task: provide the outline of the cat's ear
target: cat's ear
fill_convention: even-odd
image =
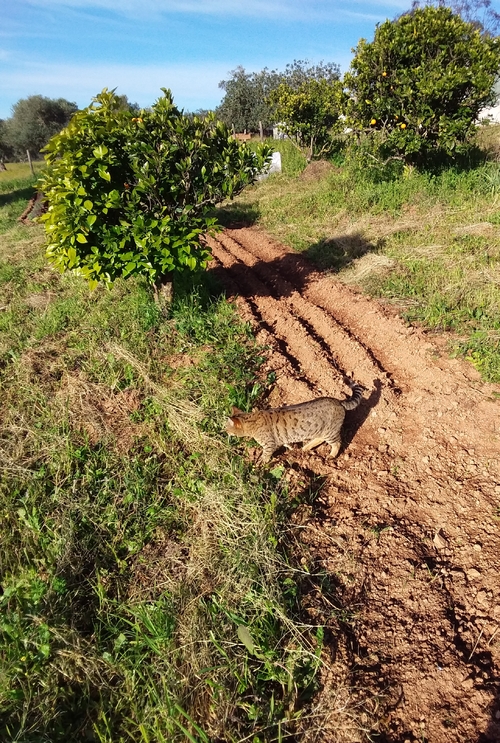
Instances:
[[[239,418],[237,417],[229,417],[227,420],[227,425],[226,429],[228,432],[236,429],[240,429],[242,428],[242,424]]]
[[[244,411],[243,411],[238,408],[234,406],[232,408],[232,415],[234,416],[243,414]]]

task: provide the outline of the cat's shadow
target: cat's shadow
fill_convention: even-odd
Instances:
[[[339,456],[346,451],[358,431],[369,416],[374,407],[379,403],[382,392],[382,384],[379,379],[375,379],[373,383],[373,387],[368,397],[362,399],[358,407],[352,411],[347,413],[342,432],[342,444],[339,452]]]

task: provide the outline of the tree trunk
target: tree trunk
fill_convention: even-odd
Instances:
[[[5,164],[1,158],[0,160],[0,171],[6,171],[7,169]]]
[[[154,287],[154,294],[155,302],[159,308],[163,315],[167,316],[171,305],[173,297],[173,273],[171,272],[156,279]]]
[[[35,173],[29,150],[26,150],[28,160],[32,175],[33,175],[34,177]]]
[[[312,160],[314,149],[314,135],[311,136],[309,152],[309,156],[307,159],[308,163],[309,162]]]

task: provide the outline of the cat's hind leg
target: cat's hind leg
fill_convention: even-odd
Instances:
[[[303,445],[302,449],[305,451],[308,451],[313,449],[320,445],[324,440],[324,438],[320,437],[321,438],[316,438],[311,440]]]
[[[326,439],[326,443],[330,444],[331,448],[329,456],[333,458],[337,457],[338,454],[341,446],[341,442],[340,435],[335,439],[334,440]]]

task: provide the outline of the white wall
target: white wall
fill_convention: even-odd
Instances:
[[[483,109],[479,114],[478,119],[480,121],[483,119],[488,119],[495,123],[500,123],[500,102],[496,106]]]

